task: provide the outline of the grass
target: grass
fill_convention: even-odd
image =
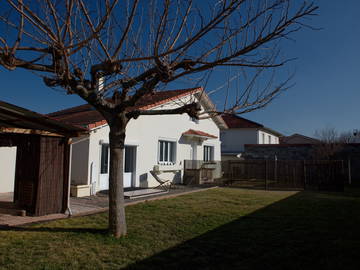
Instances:
[[[334,193],[258,191],[232,188],[220,188],[203,192],[162,200],[145,203],[127,207],[128,235],[120,240],[108,236],[106,232],[107,214],[101,214],[85,217],[69,219],[16,229],[0,230],[0,269],[117,269],[121,268],[138,269],[359,269],[358,255],[360,244],[360,193],[356,191],[341,193]]]

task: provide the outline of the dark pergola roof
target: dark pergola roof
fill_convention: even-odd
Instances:
[[[15,105],[2,101],[0,101],[0,132],[3,130],[15,130],[26,130],[31,131],[28,133],[45,132],[55,134],[68,137],[76,137],[87,132],[87,130],[83,128],[61,122],[50,117],[37,113]]]

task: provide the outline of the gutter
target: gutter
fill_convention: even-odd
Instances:
[[[68,142],[69,146],[70,144],[69,155],[69,163],[68,180],[68,193],[67,208],[65,212],[65,213],[67,212],[69,217],[71,217],[73,215],[70,204],[70,200],[71,182],[71,168],[72,164],[71,160],[72,154],[72,139],[69,139]]]

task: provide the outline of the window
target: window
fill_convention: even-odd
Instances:
[[[176,143],[171,141],[160,140],[159,143],[158,150],[159,148],[158,160],[159,164],[168,165],[173,165],[175,162],[175,151]]]
[[[265,144],[265,135],[266,134],[262,133],[262,144]]]
[[[271,137],[272,136],[268,135],[268,141],[270,145],[271,143]]]
[[[107,144],[102,144],[101,147],[101,174],[106,174],[108,173],[109,161],[109,145]]]
[[[212,146],[204,146],[204,161],[212,161],[214,158],[214,147]]]

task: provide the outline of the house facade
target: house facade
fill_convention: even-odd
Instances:
[[[279,132],[273,130],[253,121],[251,121],[242,117],[234,115],[227,114],[222,116],[222,118],[228,127],[228,128],[221,131],[221,139],[222,143],[221,147],[222,155],[222,160],[227,160],[238,159],[244,151],[244,146],[247,144],[279,144],[279,137],[282,136]]]
[[[169,179],[176,183],[182,183],[184,160],[204,160],[208,161],[221,159],[220,129],[226,128],[226,124],[219,116],[202,120],[191,119],[186,113],[181,115],[172,115],[140,116],[137,120],[132,119],[127,126],[125,144],[124,171],[124,187],[154,187],[160,185],[150,173],[156,165],[161,172],[160,178]],[[74,139],[72,143],[71,174],[71,180],[73,191],[73,195],[82,196],[90,195],[102,190],[107,190],[109,185],[109,127],[101,115],[88,105],[84,105],[54,113],[49,115],[56,119],[78,125],[85,126],[89,129],[89,134],[80,138]],[[143,99],[138,106],[142,109],[171,109],[186,104],[195,100],[199,100],[203,110],[210,109],[214,106],[205,93],[200,94],[203,88],[193,88],[195,89],[176,90],[159,92]]]

